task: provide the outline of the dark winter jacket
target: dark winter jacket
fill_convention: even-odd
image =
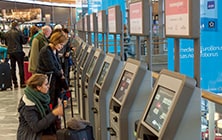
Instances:
[[[19,30],[15,28],[13,28],[9,30],[5,35],[6,42],[5,42],[8,47],[8,53],[11,54],[9,53],[19,52],[23,52],[23,48],[22,44],[26,43],[25,42],[25,38],[22,32]]]
[[[40,140],[42,135],[51,134],[55,134],[56,132],[56,130],[54,126],[54,123],[57,117],[54,115],[49,111],[46,112],[47,115],[46,116],[42,118],[40,113],[37,108],[35,104],[26,97],[24,94],[20,101],[18,109],[20,115],[19,118],[19,126],[17,132],[17,140]]]
[[[37,68],[37,72],[40,73],[44,73],[53,72],[53,73],[56,77],[61,79],[62,75],[61,69],[62,70],[60,63],[59,56],[58,58],[58,53],[54,54],[53,51],[50,46],[46,46],[44,47],[40,50],[40,52],[38,62]]]

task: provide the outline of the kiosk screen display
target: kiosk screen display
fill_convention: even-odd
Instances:
[[[87,51],[85,58],[83,59],[82,66],[80,67],[85,67],[86,63],[86,61],[88,58],[89,53]]]
[[[126,71],[124,71],[119,84],[118,83],[118,87],[116,91],[114,96],[118,101],[122,102],[122,100],[123,100],[127,90],[128,90],[130,84],[132,80],[133,74],[133,73]]]
[[[110,64],[106,62],[104,62],[102,69],[97,80],[97,84],[99,84],[101,86],[104,81],[104,79],[106,75],[106,74],[108,71],[109,66]]]
[[[97,57],[94,56],[93,60],[91,62],[87,71],[87,74],[91,75],[92,72],[94,68],[96,63]]]
[[[155,94],[152,100],[152,103],[151,103],[146,116],[145,118],[145,122],[150,126],[156,130],[158,133],[162,127],[163,124],[170,110],[174,96],[175,96],[175,92],[166,88],[159,86],[157,89]]]

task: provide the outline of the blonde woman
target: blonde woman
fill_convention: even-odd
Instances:
[[[63,88],[61,83],[62,79],[65,79],[65,77],[61,66],[59,57],[58,56],[58,51],[60,51],[66,43],[68,39],[65,34],[62,30],[58,30],[52,34],[49,40],[49,45],[42,48],[40,51],[37,68],[37,73],[46,73],[53,72],[49,91],[51,99],[52,108],[56,107],[58,103],[58,99],[59,95]]]

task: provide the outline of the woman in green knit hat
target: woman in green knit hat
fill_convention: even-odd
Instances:
[[[48,93],[49,86],[48,79],[47,75],[41,74],[33,74],[29,79],[27,82],[27,86],[24,91],[25,91],[20,101],[18,109],[19,115],[19,125],[17,133],[17,140],[41,140],[45,138],[49,140],[52,139],[52,140],[56,140],[56,136],[55,121],[58,116],[62,116],[63,114],[63,109],[61,103],[57,104],[59,105],[51,111],[49,107],[50,99],[50,97]]]

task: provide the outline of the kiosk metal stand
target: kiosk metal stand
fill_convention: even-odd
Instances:
[[[201,130],[200,125],[201,127],[201,114],[200,110],[201,100],[201,94],[200,90],[196,86],[196,81],[184,75],[166,70],[162,70],[156,82],[152,92],[152,96],[148,103],[143,115],[139,123],[137,131],[137,139],[140,140],[189,140],[200,140],[201,138],[200,134]]]
[[[79,83],[78,91],[80,104],[79,103],[80,107],[80,114],[81,118],[86,119],[86,115],[84,110],[85,106],[84,101],[84,95],[85,85],[86,71],[89,66],[90,61],[93,57],[95,52],[95,47],[89,46],[86,53],[83,57],[82,61],[80,65],[80,70],[78,75]]]
[[[122,71],[124,65],[122,61],[115,55],[110,54],[106,54],[106,56],[102,65],[101,66],[99,74],[97,77],[95,85],[93,91],[94,97],[93,101],[94,105],[92,108],[93,114],[94,112],[95,125],[94,130],[95,128],[95,139],[98,140],[108,140],[109,138],[109,134],[107,130],[107,126],[109,126],[109,105],[111,97],[112,94],[116,85],[116,83]]]
[[[82,62],[85,55],[88,49],[88,46],[84,41],[81,46],[81,50],[80,48],[79,53],[76,58],[76,72],[75,77],[76,75],[75,91],[77,99],[78,106],[78,110],[79,114],[81,114],[80,99],[80,82],[81,78],[80,69],[81,62]]]
[[[150,94],[152,89],[151,72],[146,70],[148,69],[146,67],[144,63],[144,66],[141,62],[129,58],[125,64],[125,65],[116,86],[111,98],[110,103],[109,110],[110,116],[109,121],[110,119],[110,125],[108,129],[110,133],[110,139],[113,140],[134,140],[135,138],[133,133],[135,128],[134,127],[134,122],[141,116],[144,109],[147,101],[150,97]]]
[[[85,115],[85,119],[90,121],[93,127],[94,125],[94,115],[91,109],[93,105],[93,86],[94,88],[96,78],[98,74],[100,68],[105,56],[104,52],[100,49],[96,49],[96,50],[93,57],[90,60],[90,62],[88,68],[86,68],[86,74],[85,79],[83,79],[82,83],[84,82],[82,95],[83,95],[83,104],[84,109],[83,110]]]

